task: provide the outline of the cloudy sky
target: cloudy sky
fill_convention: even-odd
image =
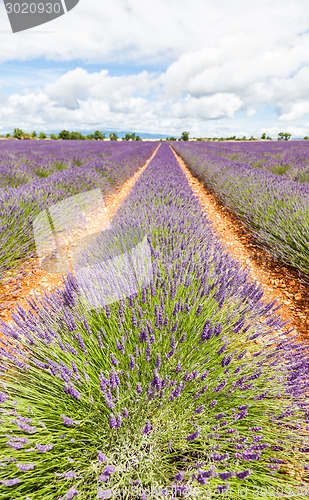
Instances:
[[[39,27],[13,34],[2,0],[0,0],[0,133],[12,132],[16,126],[28,132],[71,130],[89,131],[125,131],[179,136],[183,130],[189,131],[191,137],[260,136],[263,131],[275,138],[280,131],[291,133],[295,138],[309,134],[309,0],[189,0],[80,0],[77,6],[65,15]]]

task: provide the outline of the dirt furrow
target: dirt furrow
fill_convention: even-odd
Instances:
[[[29,259],[29,270],[26,277],[19,284],[19,288],[17,292],[10,294],[8,284],[0,290],[0,300],[1,306],[8,304],[0,313],[0,318],[5,322],[9,323],[11,319],[11,315],[13,310],[17,304],[26,309],[29,307],[26,298],[33,298],[35,293],[39,298],[43,293],[44,289],[49,292],[56,288],[61,288],[63,284],[62,274],[51,273],[40,268],[38,259]],[[109,221],[111,221],[118,208],[127,196],[134,185],[140,176],[145,170],[155,155],[160,145],[158,146],[152,155],[140,169],[117,190],[117,192],[104,198],[104,204],[108,217]],[[103,209],[102,213],[93,213],[87,228],[91,233],[101,229],[106,221],[106,213]],[[82,236],[79,233],[78,237]],[[2,299],[5,295],[5,300]]]
[[[271,258],[268,254],[257,247],[252,238],[248,235],[240,222],[207,190],[199,180],[194,177],[180,156],[173,150],[176,157],[193,191],[197,195],[202,206],[213,225],[215,232],[219,235],[230,254],[238,260],[244,268],[248,267],[252,281],[257,280],[263,288],[265,299],[269,301],[276,299],[282,305],[279,312],[284,320],[289,322],[289,328],[293,328],[302,335],[302,337],[308,339],[309,316],[308,291],[295,270]]]

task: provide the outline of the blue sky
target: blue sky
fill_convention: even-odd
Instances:
[[[26,131],[87,130],[124,130],[147,133],[179,136],[183,130],[189,130],[192,137],[251,136],[260,137],[263,131],[275,138],[280,131],[289,132],[294,137],[302,137],[309,134],[309,9],[307,0],[284,2],[277,0],[261,0],[257,2],[241,0],[193,0],[189,2],[182,0],[114,0],[110,3],[99,0],[80,0],[77,6],[67,14],[47,24],[23,32],[12,34],[2,0],[0,4],[0,133],[10,132],[17,126]]]

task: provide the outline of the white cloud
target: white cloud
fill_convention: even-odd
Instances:
[[[267,125],[274,131],[284,126],[294,130],[303,130],[308,126],[304,120],[309,113],[308,87],[309,83],[309,12],[307,0],[284,2],[280,0],[261,0],[257,3],[240,0],[191,0],[190,4],[184,0],[117,0],[109,3],[97,0],[80,1],[75,9],[52,23],[24,33],[8,34],[8,22],[2,4],[0,8],[0,40],[1,46],[0,61],[24,61],[40,58],[56,61],[78,61],[75,68],[57,77],[51,68],[49,78],[40,76],[36,85],[35,74],[26,76],[31,90],[15,90],[10,96],[0,95],[0,110],[2,118],[2,129],[18,125],[31,128],[38,126],[48,129],[91,129],[95,126],[108,129],[132,129],[140,131],[178,133],[189,126],[198,135],[209,131],[241,133],[248,127],[260,132],[259,111],[265,108],[275,110]],[[132,65],[143,68],[130,75],[125,68],[121,76],[112,76],[108,70],[109,63]],[[94,72],[86,69],[89,62],[97,64],[100,69]],[[160,64],[163,69],[154,73],[146,68]],[[2,87],[9,86],[2,74],[0,81]],[[243,118],[237,119],[241,111]]]
[[[204,96],[199,98],[191,97],[187,97],[178,101],[172,106],[173,114],[174,116],[182,118],[187,118],[189,117],[201,119],[216,119],[224,117],[231,118],[234,116],[235,112],[241,108],[242,104],[242,100],[236,95],[227,93],[218,93],[210,96]]]

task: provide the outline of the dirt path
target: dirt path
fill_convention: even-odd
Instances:
[[[7,304],[7,307],[0,312],[0,318],[5,322],[9,323],[11,319],[11,315],[13,310],[17,304],[26,309],[29,307],[25,297],[33,299],[34,293],[39,297],[44,293],[44,289],[49,292],[55,288],[61,288],[63,285],[63,279],[61,274],[56,274],[48,272],[40,268],[38,259],[32,259],[28,261],[29,265],[29,270],[26,277],[20,282],[18,291],[10,295],[9,290],[10,286],[6,285],[0,292],[0,302],[2,306]],[[117,192],[104,198],[105,209],[99,213],[92,214],[92,218],[89,222],[88,228],[95,232],[101,228],[106,224],[106,211],[110,222],[118,208],[127,196],[134,185],[140,176],[144,171],[156,153],[160,145],[159,145],[152,155],[140,169],[128,180],[121,186]],[[82,235],[78,233],[78,238]],[[2,299],[5,295],[5,300]]]
[[[253,281],[258,279],[263,289],[265,299],[269,301],[276,299],[283,305],[278,311],[285,321],[290,321],[289,328],[295,328],[297,332],[301,333],[302,337],[308,339],[309,319],[309,296],[305,286],[300,280],[296,271],[271,258],[267,253],[258,248],[251,238],[245,231],[243,226],[212,194],[208,192],[200,181],[193,176],[181,158],[173,151],[192,189],[197,195],[202,206],[212,223],[214,230],[220,237],[232,256],[236,258],[244,267],[248,266]]]

